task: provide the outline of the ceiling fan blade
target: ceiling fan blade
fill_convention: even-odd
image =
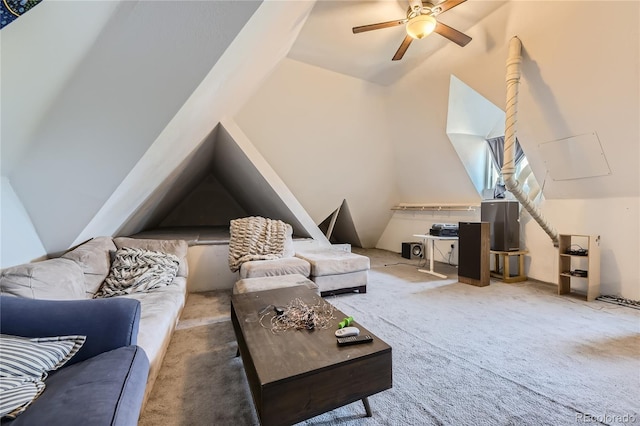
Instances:
[[[452,8],[457,6],[462,3],[466,1],[467,0],[448,0],[443,3],[439,4],[440,5],[436,6],[440,8],[440,12],[437,14],[441,14]]]
[[[437,22],[434,32],[439,34],[462,47],[466,46],[472,39],[472,38],[457,30],[440,22]]]
[[[386,28],[393,27],[405,24],[407,21],[407,19],[401,19],[399,20],[390,21],[379,23],[366,25],[355,27],[354,26],[352,30],[354,34],[374,30]]]
[[[401,60],[409,46],[413,40],[412,36],[407,35],[403,41],[395,54],[392,59],[394,61]]]

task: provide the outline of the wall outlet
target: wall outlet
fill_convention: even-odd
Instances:
[[[454,249],[455,247],[455,246],[453,243],[450,245],[451,249]]]

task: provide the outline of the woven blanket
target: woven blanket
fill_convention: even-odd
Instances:
[[[287,231],[290,225],[282,221],[253,216],[244,218],[230,220],[229,266],[232,272],[238,271],[243,262],[255,260],[271,260],[281,258],[284,253],[284,247],[287,236]]]

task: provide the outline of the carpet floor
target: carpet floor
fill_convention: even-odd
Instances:
[[[613,424],[640,423],[640,311],[599,301],[587,302],[573,295],[557,296],[555,286],[532,281],[510,284],[492,280],[489,287],[475,287],[457,282],[455,267],[439,263],[436,269],[452,278],[441,280],[418,271],[418,263],[386,251],[353,249],[370,257],[372,265],[366,294],[344,294],[326,299],[387,342],[393,349],[393,388],[369,397],[374,417],[367,418],[359,401],[300,423],[304,425],[566,425],[580,423]],[[230,290],[190,294],[183,314],[172,339],[154,388],[140,419],[139,425],[258,425],[241,359],[235,356],[237,346],[229,317]]]

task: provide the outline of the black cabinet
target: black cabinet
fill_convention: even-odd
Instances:
[[[458,282],[470,284],[477,286],[488,286],[490,283],[490,224],[487,222],[459,222],[459,234],[458,253],[459,257],[458,274]]]

